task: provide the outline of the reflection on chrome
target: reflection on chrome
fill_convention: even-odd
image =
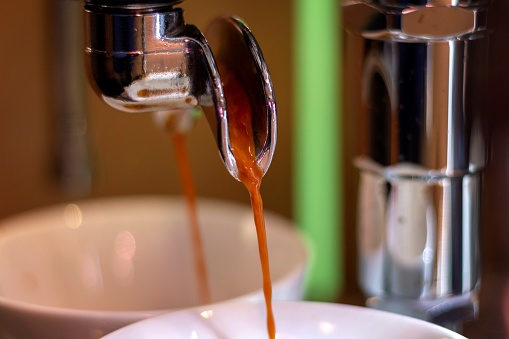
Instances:
[[[359,280],[369,306],[419,318],[458,330],[463,322],[477,315],[478,308],[476,296],[480,285],[480,238],[482,173],[489,160],[488,128],[486,119],[486,83],[488,79],[487,54],[490,34],[486,26],[489,1],[413,0],[374,1],[370,0],[348,0],[343,2],[345,61],[345,83],[351,84],[345,97],[345,114],[356,127],[355,164],[359,172],[358,198]]]
[[[200,315],[202,318],[207,319],[211,318],[213,315],[213,310],[208,310],[201,312]]]
[[[64,219],[65,223],[68,227],[72,229],[76,229],[80,227],[83,219],[81,210],[78,205],[74,204],[69,204],[65,206],[64,211]]]
[[[112,267],[113,265],[113,271],[117,277],[127,283],[131,282],[134,275],[134,270],[133,259],[135,255],[136,249],[136,242],[134,237],[131,232],[125,231],[118,233],[115,239],[115,255],[113,258]]]

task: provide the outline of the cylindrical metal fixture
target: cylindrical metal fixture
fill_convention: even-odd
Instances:
[[[359,76],[358,87],[348,89],[347,114],[358,114],[360,151],[354,162],[360,173],[358,213],[359,280],[371,306],[414,316],[445,325],[453,324],[475,315],[477,308],[475,295],[480,281],[480,257],[479,240],[481,185],[481,173],[487,161],[482,101],[485,77],[486,29],[485,25],[486,3],[482,2],[403,1],[349,2],[344,6],[349,75]]]

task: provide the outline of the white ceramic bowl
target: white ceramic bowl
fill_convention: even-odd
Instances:
[[[102,199],[57,206],[19,215],[0,223],[0,326],[13,337],[22,339],[41,338],[89,339],[99,337],[128,324],[158,314],[199,305],[191,245],[184,202],[179,198],[146,196]],[[198,200],[198,213],[202,229],[211,293],[214,302],[236,298],[262,300],[261,273],[255,228],[250,207],[210,200]],[[290,221],[266,212],[266,221],[271,269],[274,286],[274,299],[297,300],[301,298],[306,260],[305,246]]]
[[[355,306],[327,303],[281,301],[273,303],[276,325],[276,339],[320,339],[325,338],[344,339],[459,339],[464,337],[439,326],[409,317],[394,314]],[[268,339],[265,323],[265,304],[258,302],[235,301],[184,310],[162,315],[133,324],[107,335],[103,339],[160,339],[164,338],[181,339],[191,339],[195,338],[204,339]]]

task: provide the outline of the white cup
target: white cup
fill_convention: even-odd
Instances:
[[[193,259],[185,204],[180,198],[145,196],[91,200],[41,209],[10,218],[0,223],[0,326],[8,337],[23,339],[42,338],[88,339],[100,337],[130,323],[170,311],[199,305],[198,288]],[[262,282],[257,240],[251,207],[210,200],[198,200],[198,214],[202,231],[212,302],[234,299],[263,300]],[[290,221],[266,212],[266,221],[274,300],[300,300],[303,292],[303,279],[307,263],[307,255],[304,244]]]
[[[409,317],[362,307],[347,305],[298,301],[276,301],[273,305],[277,339],[329,339],[333,338],[380,339],[417,338],[422,339],[465,339],[464,337],[440,326]],[[166,338],[235,339],[268,339],[266,325],[264,302],[234,301],[188,309],[162,315],[133,324],[109,334],[103,339],[151,339]]]

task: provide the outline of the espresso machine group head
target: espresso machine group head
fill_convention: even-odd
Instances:
[[[476,295],[480,282],[480,257],[479,238],[481,195],[481,173],[487,162],[487,147],[482,99],[485,86],[487,42],[486,15],[488,3],[483,0],[375,0],[371,1],[347,1],[343,5],[346,52],[346,114],[356,115],[359,126],[359,151],[354,161],[359,173],[357,228],[358,232],[359,282],[369,306],[412,316],[453,328],[477,313]]]
[[[237,17],[220,17],[212,21],[206,31],[207,39],[196,26],[185,23],[183,9],[175,7],[181,0],[85,0],[84,6],[85,18],[85,45],[87,73],[96,92],[112,107],[127,112],[151,112],[159,114],[172,121],[173,128],[184,132],[192,126],[196,117],[196,108],[201,108],[205,114],[215,137],[221,157],[229,173],[237,179],[238,171],[230,143],[229,130],[228,99],[225,95],[220,70],[232,74],[238,80],[248,97],[252,118],[252,125],[257,162],[265,174],[270,165],[276,142],[276,108],[275,97],[267,66],[259,47],[248,27]]]

